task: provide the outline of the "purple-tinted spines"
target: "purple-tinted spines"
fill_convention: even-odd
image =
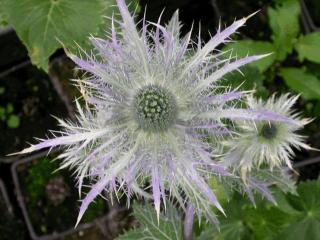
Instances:
[[[207,100],[209,104],[211,103],[217,105],[223,105],[228,102],[241,99],[242,98],[245,96],[245,92],[237,91],[232,91],[222,94],[211,95],[207,97]]]
[[[228,73],[233,72],[231,71],[237,70],[242,66],[246,65],[252,62],[257,61],[270,55],[271,54],[262,54],[264,55],[259,55],[246,57],[232,62],[231,63],[227,63],[222,67],[216,71],[210,76],[206,79],[202,80],[197,87],[196,90],[201,92],[202,91],[209,87],[210,87],[211,84],[220,79]]]
[[[84,214],[90,203],[94,201],[94,200],[106,187],[106,186],[110,180],[110,179],[106,177],[104,179],[97,181],[97,183],[92,186],[89,192],[86,196],[82,201],[78,216],[77,221],[75,226],[77,226],[80,222]]]
[[[30,147],[23,150],[19,152],[13,154],[24,154],[40,150],[44,148],[50,148],[58,146],[66,146],[81,142],[83,142],[87,144],[91,141],[103,135],[108,131],[104,129],[101,129],[103,130],[97,129],[89,132],[75,133],[77,134],[63,136],[54,138],[52,139],[42,139],[40,144],[32,145]]]
[[[283,115],[272,112],[269,110],[244,109],[240,109],[236,108],[238,109],[226,109],[220,112],[222,113],[217,116],[220,116],[220,118],[226,118],[236,120],[241,120],[262,121],[269,121],[284,122],[295,125],[300,125],[300,123],[291,118],[288,117]]]
[[[272,193],[268,187],[268,183],[263,182],[251,177],[247,179],[248,185],[248,187],[254,189],[262,194],[265,198],[271,202],[276,205],[277,203]]]
[[[192,68],[195,66],[200,65],[206,56],[211,52],[216,49],[216,47],[223,43],[234,33],[242,26],[244,25],[248,18],[249,18],[253,15],[251,15],[246,18],[243,18],[239,20],[234,22],[233,24],[222,31],[219,29],[218,31],[211,40],[200,49],[199,49],[189,62],[186,67],[184,71],[185,72],[190,71],[188,70]],[[199,40],[201,39],[199,36]]]
[[[193,225],[195,213],[195,209],[192,203],[190,202],[189,202],[187,207],[186,214],[184,222],[184,235],[185,239],[192,239],[193,233]]]
[[[244,19],[238,21],[218,34],[202,48],[200,42],[197,49],[192,49],[191,32],[180,40],[180,26],[177,12],[166,28],[157,23],[146,23],[144,18],[142,28],[139,32],[123,0],[118,0],[122,21],[113,21],[111,33],[108,40],[91,38],[94,47],[93,56],[85,54],[86,60],[70,54],[71,58],[78,64],[80,68],[89,72],[86,79],[78,80],[86,105],[87,113],[78,104],[79,114],[76,124],[63,124],[64,130],[63,136],[57,137],[27,151],[60,145],[66,146],[60,156],[64,162],[61,167],[70,167],[75,169],[80,192],[83,178],[88,177],[96,183],[92,185],[92,189],[84,200],[80,210],[79,221],[89,204],[104,189],[127,194],[128,198],[135,193],[152,200],[159,215],[160,204],[165,203],[166,193],[178,201],[183,210],[186,201],[191,201],[198,215],[207,216],[215,221],[215,217],[211,210],[211,204],[223,211],[214,193],[207,183],[209,177],[228,179],[235,177],[215,159],[223,154],[216,150],[220,140],[237,134],[236,123],[246,121],[254,124],[260,121],[274,121],[285,122],[289,120],[276,113],[262,109],[236,108],[238,101],[245,102],[247,93],[231,89],[223,85],[223,77],[231,71],[237,71],[240,66],[259,59],[263,56],[249,57],[237,60],[223,58],[223,53],[214,53],[215,48],[218,44],[227,42],[231,34],[244,24]],[[151,116],[159,118],[156,112],[173,108],[172,102],[177,113],[167,129],[147,129],[134,117],[138,111],[144,119]],[[146,95],[141,98],[138,94],[141,90],[148,90],[151,84],[155,90],[165,88],[173,97],[175,101],[170,102],[157,92],[146,91]],[[133,100],[148,100],[147,96],[163,100],[151,102],[152,108],[134,104]],[[141,176],[150,180],[146,187],[151,193],[145,192],[139,184],[137,178]],[[81,137],[83,133],[89,134],[100,129],[101,135]],[[149,31],[146,25],[154,25],[156,31]],[[117,34],[115,23],[119,25],[122,31]],[[209,136],[213,140],[212,146],[207,141]],[[232,124],[223,124],[229,119]]]
[[[152,190],[154,202],[156,212],[157,212],[158,221],[159,223],[160,207],[161,194],[160,189],[160,178],[157,166],[153,166],[152,169]]]
[[[197,186],[202,193],[203,194],[204,194],[210,203],[217,207],[217,209],[223,213],[225,216],[225,213],[223,209],[213,191],[208,185],[206,182],[204,182],[202,177],[199,177],[196,171],[190,169],[186,169],[187,172],[186,173],[187,178]]]

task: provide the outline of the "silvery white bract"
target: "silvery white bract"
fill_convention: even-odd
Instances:
[[[249,121],[237,121],[237,127],[239,128],[238,137],[235,137],[224,142],[224,144],[228,149],[228,151],[223,159],[223,165],[236,169],[240,169],[242,178],[245,180],[248,172],[250,172],[253,167],[258,168],[263,164],[272,169],[281,167],[282,165],[286,165],[290,168],[292,168],[291,159],[294,155],[292,147],[299,149],[303,148],[308,150],[313,149],[304,143],[304,137],[295,133],[305,125],[309,123],[311,119],[303,119],[299,117],[299,113],[294,113],[292,109],[298,98],[298,96],[290,96],[288,93],[278,98],[274,95],[265,102],[262,99],[256,100],[250,94],[247,98],[247,103],[250,109],[254,109],[258,111],[264,109],[281,114],[296,121],[297,124],[290,124],[286,122],[279,122],[261,121],[253,123]]]
[[[245,24],[247,18],[236,21],[224,30],[219,29],[217,33],[204,47],[200,38],[197,44],[190,41],[191,31],[180,39],[180,25],[177,12],[165,27],[155,23],[147,23],[143,19],[141,31],[137,31],[136,25],[123,0],[117,1],[122,18],[122,22],[116,22],[120,29],[117,33],[114,20],[109,39],[90,38],[94,48],[92,56],[86,55],[86,59],[81,59],[73,55],[69,55],[80,68],[88,73],[88,79],[78,81],[86,105],[82,108],[78,103],[78,122],[74,123],[58,120],[63,128],[59,136],[42,140],[39,144],[31,146],[19,153],[27,153],[41,149],[62,146],[64,150],[58,158],[63,160],[62,168],[75,168],[80,193],[84,178],[89,177],[93,183],[91,189],[82,202],[77,224],[90,203],[104,190],[117,193],[126,193],[129,200],[133,193],[153,201],[159,215],[161,200],[164,204],[170,198],[179,203],[181,208],[185,209],[186,202],[192,204],[197,214],[216,222],[216,218],[211,208],[211,204],[223,211],[213,190],[207,184],[208,178],[213,177],[226,183],[237,182],[241,185],[239,178],[229,173],[219,161],[214,158],[215,146],[223,139],[232,137],[237,130],[234,123],[245,120],[257,124],[261,121],[284,123],[291,126],[299,126],[300,121],[272,109],[246,108],[238,108],[238,102],[245,101],[247,93],[223,87],[223,76],[246,64],[260,59],[268,55],[250,56],[238,60],[231,57],[225,58],[225,53],[216,50],[217,46],[229,41],[229,37]],[[250,193],[254,189],[269,197],[267,184],[254,178],[242,185],[244,190]],[[155,26],[155,31],[147,31],[148,25]],[[208,137],[217,144],[209,144]]]

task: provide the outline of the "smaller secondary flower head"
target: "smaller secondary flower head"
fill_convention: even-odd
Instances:
[[[235,131],[232,124],[227,125],[226,122],[235,122],[240,120],[285,122],[296,125],[295,119],[271,111],[240,108],[237,102],[241,101],[247,93],[239,91],[226,89],[222,81],[225,75],[251,62],[256,61],[268,55],[248,56],[239,60],[216,49],[218,45],[228,42],[231,35],[244,25],[248,18],[240,19],[223,30],[219,29],[209,42],[204,46],[199,35],[198,45],[191,40],[191,31],[184,36],[180,36],[181,25],[176,12],[166,27],[156,23],[148,23],[143,19],[142,30],[138,30],[124,0],[116,0],[123,20],[116,22],[122,30],[117,33],[114,20],[109,39],[91,38],[94,49],[91,56],[87,54],[85,60],[69,53],[73,61],[83,70],[89,73],[86,80],[78,80],[85,103],[84,107],[77,104],[78,114],[76,123],[59,120],[62,130],[60,136],[55,133],[52,139],[43,139],[40,143],[31,146],[19,153],[27,153],[41,149],[62,146],[63,150],[58,158],[63,160],[61,168],[69,167],[75,169],[80,192],[84,178],[88,177],[92,180],[90,190],[82,202],[77,223],[78,223],[89,205],[103,190],[125,193],[129,199],[134,194],[152,199],[159,215],[161,202],[165,205],[166,200],[174,198],[183,210],[189,201],[195,208],[197,214],[216,223],[216,217],[210,206],[213,205],[223,212],[214,192],[207,183],[208,177],[235,179],[214,157],[214,147],[206,141],[209,137],[216,140]],[[253,186],[265,190],[264,186],[255,182]],[[148,25],[156,26],[154,31],[148,31]]]
[[[248,108],[256,111],[270,111],[281,114],[296,121],[298,124],[291,124],[286,122],[270,121],[258,121],[260,122],[245,121],[237,122],[237,126],[239,130],[238,136],[223,143],[229,149],[223,159],[224,166],[230,166],[236,169],[240,168],[240,172],[243,179],[246,179],[247,172],[250,172],[253,167],[258,168],[262,165],[268,166],[271,170],[276,167],[278,168],[284,165],[284,164],[291,168],[291,159],[294,155],[293,148],[302,149],[300,148],[311,149],[308,145],[304,143],[304,137],[295,132],[300,129],[305,125],[309,123],[311,119],[300,118],[298,113],[294,113],[292,108],[299,96],[290,96],[289,93],[276,98],[275,94],[265,102],[260,99],[258,100],[249,95],[247,99]]]

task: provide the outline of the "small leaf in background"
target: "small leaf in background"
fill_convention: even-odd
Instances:
[[[0,87],[0,95],[3,95],[5,92],[5,88],[4,87]]]
[[[263,84],[264,78],[265,78],[259,70],[255,67],[246,66],[240,69],[243,74],[236,72],[231,73],[226,76],[224,81],[223,84],[225,85],[229,85],[235,88],[239,87],[241,85],[240,89],[243,90],[250,90],[255,89],[256,91],[256,96],[261,97],[265,97],[269,94]]]
[[[239,57],[244,57],[248,55],[256,55],[261,54],[272,53],[276,51],[276,50],[272,43],[268,42],[261,41],[247,40],[241,40],[234,43],[229,44],[222,50],[228,50],[233,49],[234,54]],[[260,72],[263,72],[269,68],[274,62],[276,58],[276,54],[271,55],[253,63],[249,64],[249,66],[256,67],[258,68]]]
[[[320,34],[319,32],[315,32],[304,36],[301,36],[295,46],[296,51],[298,52],[299,60],[302,61],[305,59],[316,63],[320,63]]]
[[[158,222],[157,215],[154,207],[149,204],[141,205],[135,203],[133,206],[134,213],[133,214],[136,219],[140,224],[140,228],[134,229],[127,232],[120,236],[117,240],[152,239],[160,239],[175,240],[179,240],[183,239],[182,229],[182,225],[181,216],[179,216],[174,206],[167,202],[165,215],[160,214],[159,224]]]
[[[7,114],[9,114],[13,112],[14,110],[14,105],[13,107],[12,103],[8,103],[6,109]]]
[[[20,120],[19,116],[12,114],[12,116],[11,114],[7,120],[7,124],[9,128],[18,128],[20,125]]]
[[[284,60],[288,54],[292,52],[294,44],[299,33],[299,25],[300,5],[298,0],[283,0],[277,2],[279,3],[276,8],[268,8],[269,24],[271,29],[273,33],[272,38],[276,47],[277,51],[276,52],[278,60]]]
[[[26,46],[28,50],[32,63],[47,71],[48,69],[48,58],[61,46],[57,39],[63,42],[66,47],[74,47],[76,42],[82,46],[90,34],[94,34],[98,31],[100,23],[103,23],[103,12],[109,5],[114,4],[114,1],[110,2],[103,0],[23,0],[3,0],[3,10],[7,13],[8,21],[15,29],[19,37]]]
[[[284,80],[287,85],[293,90],[299,93],[301,93],[302,97],[306,99],[307,100],[316,99],[320,100],[320,81],[317,77],[298,68],[284,68],[280,69],[280,76],[284,79]]]

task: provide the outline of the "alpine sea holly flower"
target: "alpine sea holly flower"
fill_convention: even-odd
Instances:
[[[142,28],[139,32],[123,0],[116,0],[122,17],[122,22],[113,21],[111,32],[109,39],[90,38],[94,48],[92,55],[86,54],[86,59],[82,59],[70,54],[69,55],[80,68],[88,72],[87,79],[77,81],[86,104],[83,108],[77,103],[78,112],[77,123],[58,121],[63,128],[60,136],[55,136],[51,139],[44,139],[38,144],[31,146],[19,153],[27,153],[41,149],[62,146],[64,150],[58,158],[63,160],[62,168],[70,167],[76,170],[80,193],[84,177],[89,177],[93,183],[91,189],[82,202],[77,222],[78,224],[89,204],[104,190],[127,193],[128,199],[134,193],[144,197],[153,199],[156,211],[159,215],[161,200],[165,203],[167,197],[173,197],[183,209],[188,201],[192,203],[197,214],[206,216],[216,222],[215,215],[211,212],[210,204],[224,212],[211,188],[207,185],[206,178],[213,176],[234,178],[213,157],[213,147],[205,140],[209,136],[217,140],[234,132],[233,125],[225,123],[242,120],[283,122],[296,125],[296,120],[271,111],[236,108],[235,102],[241,100],[247,93],[223,88],[221,82],[224,76],[246,64],[260,59],[268,55],[249,56],[238,60],[231,57],[224,59],[222,53],[216,50],[217,46],[229,41],[229,37],[245,24],[247,18],[236,21],[224,30],[219,29],[217,33],[208,43],[203,46],[199,35],[199,43],[195,46],[191,39],[191,31],[180,39],[180,25],[177,12],[166,27],[156,23],[147,23],[143,20]],[[149,25],[156,26],[154,31],[147,30]],[[120,26],[121,32],[116,31],[115,22]]]
[[[249,95],[246,102],[249,109],[260,111],[269,111],[281,114],[291,119],[295,120],[298,124],[290,124],[286,122],[268,121],[261,121],[253,122],[247,121],[237,122],[237,126],[239,129],[239,136],[225,142],[225,146],[229,149],[223,160],[224,166],[230,166],[236,169],[240,167],[241,177],[245,180],[248,172],[250,172],[253,167],[256,169],[263,165],[269,167],[271,171],[274,168],[280,168],[284,165],[287,165],[287,167],[292,168],[291,159],[294,155],[293,148],[301,149],[302,148],[310,150],[313,149],[304,143],[304,137],[295,133],[305,125],[309,123],[311,119],[306,119],[300,118],[298,113],[294,113],[292,108],[299,96],[290,96],[288,93],[277,98],[274,95],[265,102],[261,99],[257,100]]]

